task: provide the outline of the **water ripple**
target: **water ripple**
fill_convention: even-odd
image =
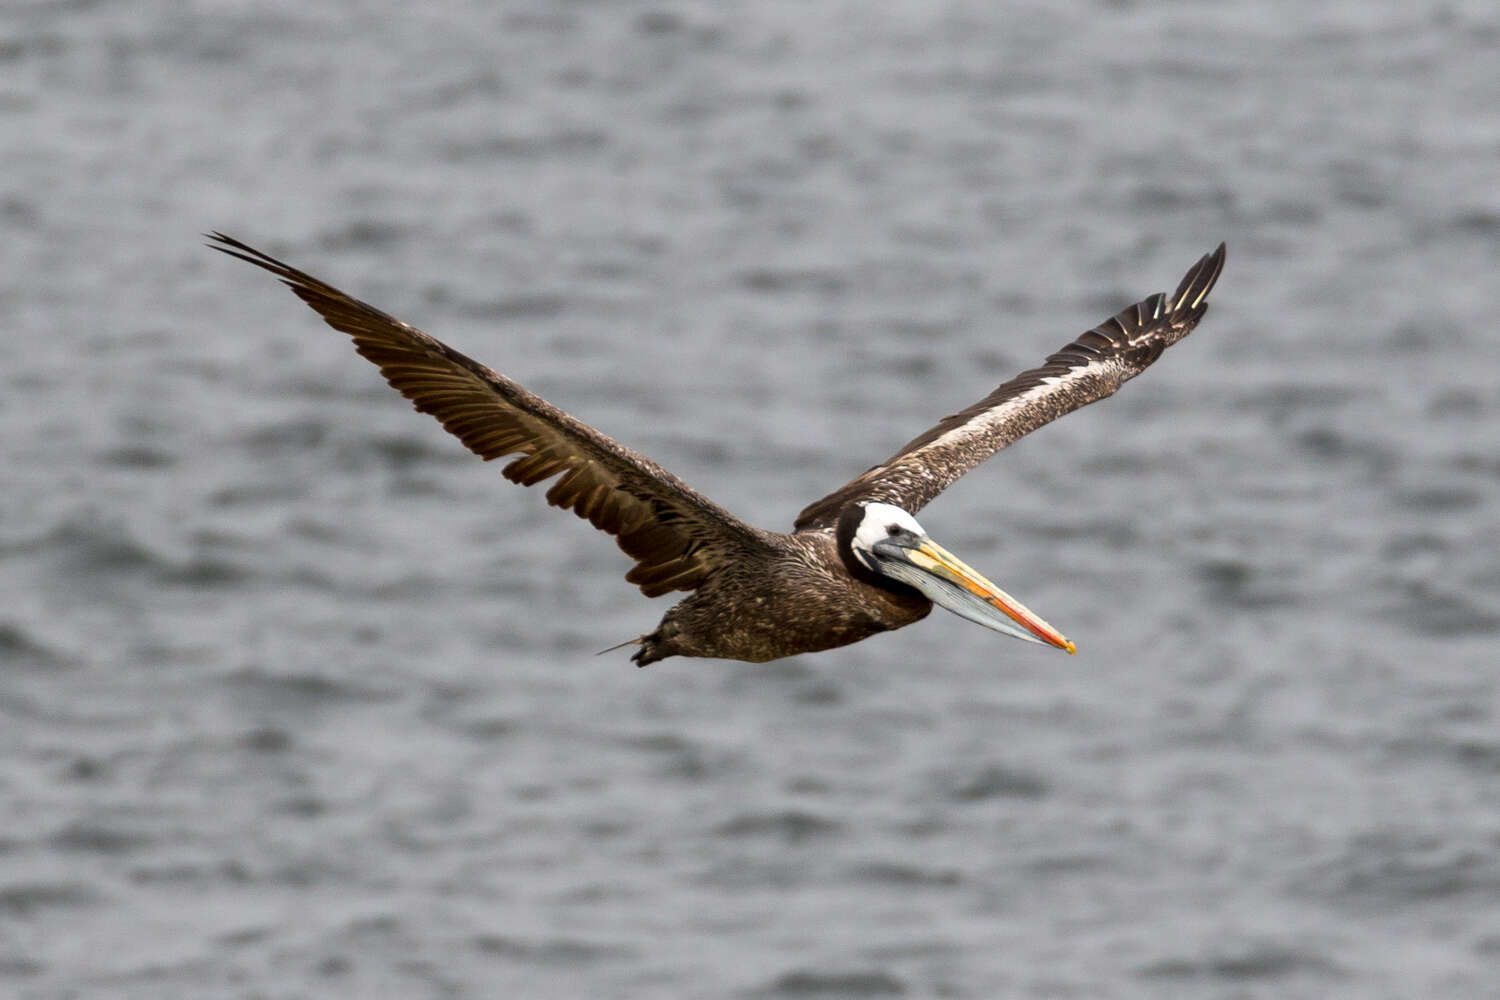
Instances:
[[[1399,832],[1376,832],[1355,837],[1342,854],[1298,882],[1298,892],[1311,892],[1349,906],[1384,908],[1405,904],[1457,900],[1467,896],[1492,899],[1500,886],[1500,845],[1467,843],[1438,836]]]
[[[784,973],[766,988],[752,995],[760,997],[843,997],[848,998],[898,996],[907,995],[908,989],[904,981],[883,970],[832,971],[800,968]]]
[[[1138,975],[1145,979],[1175,981],[1208,979],[1235,982],[1278,981],[1295,976],[1312,975],[1322,979],[1339,975],[1339,966],[1325,956],[1303,947],[1293,947],[1270,944],[1256,944],[1241,950],[1227,950],[1204,957],[1164,959],[1150,964],[1139,970]]]
[[[841,823],[805,810],[789,809],[767,813],[744,813],[718,825],[714,830],[719,836],[733,838],[755,838],[768,837],[778,839],[790,844],[799,844],[838,833],[844,828]]]

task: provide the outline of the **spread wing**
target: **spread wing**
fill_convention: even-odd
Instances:
[[[914,514],[964,474],[1015,440],[1077,408],[1113,394],[1123,383],[1148,367],[1168,347],[1192,331],[1206,311],[1206,298],[1223,270],[1226,246],[1222,245],[1193,265],[1170,298],[1158,293],[1132,305],[1047,358],[1041,367],[1023,372],[974,405],[945,419],[884,462],[801,511],[796,521],[796,530],[827,528],[835,524],[841,511],[852,502],[888,502]]]
[[[616,538],[620,548],[637,561],[626,577],[648,596],[697,588],[723,565],[766,548],[763,534],[730,514],[667,471],[536,396],[513,381],[467,357],[417,329],[305,273],[226,235],[213,233],[208,246],[271,271],[334,328],[352,337],[357,352],[378,366],[389,383],[485,460],[520,453],[502,469],[508,479],[528,487],[560,474],[545,496],[550,504],[570,510]]]

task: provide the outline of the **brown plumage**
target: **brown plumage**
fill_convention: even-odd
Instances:
[[[549,503],[576,513],[607,533],[636,561],[625,577],[650,597],[681,589],[692,593],[667,612],[656,630],[639,638],[633,659],[642,666],[672,655],[721,657],[757,662],[839,646],[920,620],[935,600],[989,627],[1070,649],[1072,645],[997,589],[979,598],[1024,627],[1019,631],[960,591],[978,592],[971,583],[943,584],[955,571],[944,568],[936,584],[896,562],[927,541],[916,523],[885,505],[913,514],[969,469],[1020,436],[1084,404],[1108,396],[1196,326],[1224,262],[1224,245],[1194,265],[1172,296],[1152,295],[1078,338],[1039,367],[1005,383],[977,404],[944,420],[884,462],[802,511],[791,534],[767,532],[747,525],[655,464],[447,345],[312,276],[230,237],[215,233],[209,246],[274,273],[334,328],[350,336],[358,352],[375,364],[390,384],[486,460],[516,455],[503,469],[504,476],[527,487],[558,476],[545,495]],[[932,562],[931,552],[952,558],[934,545],[911,561]]]
[[[1126,381],[1143,371],[1169,346],[1189,334],[1206,312],[1206,297],[1218,279],[1226,260],[1223,243],[1188,271],[1171,297],[1157,293],[1123,310],[1047,358],[1042,365],[1003,383],[981,401],[945,419],[901,448],[895,455],[800,512],[794,526],[799,531],[834,523],[842,509],[853,502],[887,501],[915,513],[963,475],[1015,440],[1077,408],[1113,394]]]

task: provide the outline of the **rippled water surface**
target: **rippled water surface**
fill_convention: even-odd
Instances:
[[[0,994],[22,997],[1493,997],[1500,978],[1500,305],[1500,14],[1492,3],[520,4],[21,2],[0,10]],[[651,456],[746,519],[770,527],[1128,302],[1163,289],[1222,238],[1230,259],[1203,326],[1118,397],[1042,430],[965,479],[922,513],[927,529],[1077,640],[1075,658],[1005,639],[946,614],[842,650],[764,665],[671,660],[643,671],[595,650],[651,628],[664,610],[621,581],[628,562],[605,537],[501,479],[383,385],[374,371],[268,276],[200,247],[209,228],[240,235],[418,324]]]

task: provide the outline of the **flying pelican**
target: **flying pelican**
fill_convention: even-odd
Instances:
[[[944,419],[889,458],[800,512],[791,533],[767,532],[744,523],[664,469],[493,371],[417,329],[294,267],[221,233],[211,233],[209,246],[272,272],[331,326],[351,337],[357,352],[378,366],[388,382],[485,460],[520,453],[502,469],[507,478],[528,487],[560,474],[545,498],[609,533],[635,562],[625,577],[650,598],[681,589],[690,595],[668,610],[655,630],[620,645],[638,646],[631,659],[641,667],[676,654],[760,662],[844,645],[924,619],[935,603],[967,619],[1010,636],[1075,652],[1075,643],[931,539],[913,516],[958,478],[1016,439],[1083,405],[1108,397],[1196,327],[1225,262],[1224,244],[1195,263],[1170,297],[1157,293],[1131,305],[971,406]]]

